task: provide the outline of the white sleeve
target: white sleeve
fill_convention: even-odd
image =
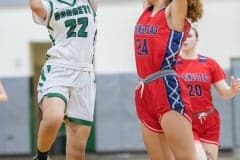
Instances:
[[[49,21],[50,15],[50,11],[51,13],[52,8],[50,4],[51,3],[45,0],[44,0],[42,1],[45,8],[46,8],[47,12],[46,18],[44,19],[41,17],[40,17],[33,12],[32,13],[33,19],[36,24],[38,24],[42,25],[47,26]]]

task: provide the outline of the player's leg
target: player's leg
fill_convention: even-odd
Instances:
[[[218,154],[218,152],[219,146],[215,144],[203,143],[202,144],[203,146],[207,156],[207,160],[217,160]]]
[[[141,129],[144,142],[146,149],[151,160],[174,160],[173,154],[172,153],[169,147],[166,139],[163,133],[157,133],[150,130],[142,123],[141,124]]]
[[[173,110],[172,110],[163,114],[162,118],[160,122],[166,136],[166,138],[171,149],[174,155],[176,160],[196,160],[196,153],[194,143],[192,130],[192,126],[189,120],[179,113]]]
[[[47,153],[50,149],[55,139],[59,129],[63,121],[64,114],[65,102],[61,99],[57,97],[46,97],[43,99],[42,106],[42,120],[41,120],[39,129],[38,133],[37,146],[38,151],[37,156],[39,160],[46,160]]]
[[[195,145],[197,156],[197,160],[207,160],[206,154],[202,144],[201,145],[200,136],[202,132],[203,132],[204,128],[203,124],[201,123],[202,121],[198,118],[194,116],[192,118],[192,123],[193,133]]]
[[[200,139],[207,156],[207,159],[210,160],[217,160],[218,154],[219,145],[220,131],[220,119],[218,111],[215,109],[213,112],[209,113],[204,122],[204,125],[207,126],[205,130],[203,135],[201,135]]]
[[[59,129],[63,121],[64,116],[65,108],[68,102],[69,92],[68,84],[69,80],[69,76],[65,76],[71,74],[66,74],[66,68],[45,64],[42,69],[37,89],[38,91],[38,103],[40,104],[42,112],[42,119],[40,123],[38,134],[37,145],[38,152],[37,153],[38,160],[46,160],[46,156],[52,145],[57,135]]]
[[[71,91],[71,96],[68,103],[68,107],[66,111],[66,125],[67,137],[66,156],[66,160],[85,160],[85,150],[87,142],[91,129],[91,127],[93,123],[94,107],[95,101],[95,95],[96,91],[95,89],[94,74],[89,72],[82,72],[78,73],[78,78],[76,78],[75,84],[79,84]]]
[[[67,133],[66,156],[66,160],[85,160],[85,150],[88,138],[90,133],[91,127],[86,125],[82,125],[76,124],[69,122],[67,122],[66,129]]]
[[[197,160],[207,160],[207,157],[204,149],[203,146],[200,141],[195,141],[195,145],[197,156]]]

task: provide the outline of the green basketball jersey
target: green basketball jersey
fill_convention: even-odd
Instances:
[[[94,45],[97,31],[96,26],[95,17],[96,15],[91,6],[88,0],[43,0],[43,2],[48,11],[47,18],[44,20],[37,16],[33,14],[34,21],[39,24],[46,26],[48,30],[53,45],[47,52],[48,59],[47,63],[52,64],[57,64],[76,69],[90,71],[94,70],[93,69]]]

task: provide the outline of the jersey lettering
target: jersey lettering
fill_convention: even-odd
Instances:
[[[56,21],[57,21],[63,18],[68,17],[79,15],[84,14],[91,14],[91,10],[89,6],[87,5],[83,5],[75,8],[69,9],[68,9],[61,11],[56,12],[54,15]]]

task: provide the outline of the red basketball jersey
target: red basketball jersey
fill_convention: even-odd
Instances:
[[[190,60],[191,59],[185,59],[181,58],[181,56],[178,57],[177,62],[176,68],[177,72],[184,80],[188,88],[189,94],[191,101],[193,113],[200,112],[209,109],[213,107],[211,91],[211,85],[216,82],[226,79],[226,76],[224,71],[223,70],[216,61],[211,58],[200,55],[198,55],[198,57],[199,58]]]
[[[188,34],[191,24],[186,20],[184,32],[180,32],[170,29],[168,25],[167,26],[167,21],[165,13],[165,9],[161,10],[153,16],[151,16],[152,10],[151,8],[147,8],[140,17],[135,27],[135,32],[134,36],[135,44],[135,57],[137,69],[138,74],[140,78],[144,78],[149,75],[160,70],[174,68],[176,63],[176,57],[178,53],[183,41]]]

